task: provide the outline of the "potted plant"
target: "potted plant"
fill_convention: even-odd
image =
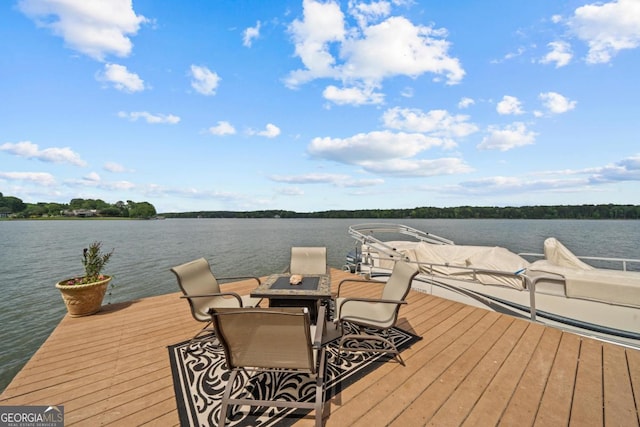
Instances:
[[[102,243],[97,241],[91,244],[88,248],[84,248],[82,261],[85,272],[84,276],[75,277],[58,282],[56,286],[60,291],[68,312],[71,317],[77,317],[90,315],[96,313],[100,310],[105,293],[112,278],[102,273],[102,270],[109,261],[113,253],[113,250],[107,253],[102,253]]]

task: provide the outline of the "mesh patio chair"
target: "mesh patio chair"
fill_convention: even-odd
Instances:
[[[183,295],[181,298],[187,299],[194,319],[200,322],[206,322],[205,326],[191,339],[191,343],[198,340],[201,335],[213,333],[211,318],[207,311],[212,307],[254,307],[262,300],[245,295],[242,296],[234,292],[221,292],[219,281],[249,279],[256,280],[257,284],[261,283],[259,278],[250,276],[217,278],[213,275],[208,260],[201,258],[180,265],[170,269],[175,275]]]
[[[231,372],[222,399],[219,425],[225,426],[229,405],[240,405],[315,409],[315,426],[321,426],[324,406],[324,384],[325,350],[322,344],[324,322],[319,322],[317,326],[311,325],[308,311],[302,308],[211,308],[210,314],[221,345],[224,349],[227,367]],[[236,376],[243,372],[249,374],[257,374],[265,372],[301,372],[310,374],[315,380],[315,400],[303,402],[279,399],[268,399],[266,390],[260,394],[262,399],[245,397],[241,394],[236,397],[231,396],[231,392],[237,392]],[[321,313],[324,317],[324,306]]]
[[[418,273],[418,268],[415,264],[411,264],[401,261],[397,261],[387,282],[383,283],[358,279],[345,279],[339,283],[335,304],[336,310],[335,321],[339,323],[341,330],[341,337],[339,345],[339,358],[342,351],[373,351],[393,354],[401,364],[405,365],[396,347],[388,337],[388,330],[396,324],[400,306],[407,303],[405,299],[410,289],[412,280]],[[349,298],[340,297],[340,292],[342,285],[349,282],[361,283],[365,282],[384,286],[380,298]],[[347,333],[346,321],[360,328],[358,333]],[[368,341],[376,341],[384,344],[380,348],[363,345]],[[382,331],[382,335],[374,335],[366,332],[367,327]],[[356,346],[352,345],[344,346],[350,340],[356,340],[362,344]]]
[[[326,247],[291,247],[291,257],[289,271],[290,274],[310,275],[323,274],[328,274],[327,263],[327,251]]]

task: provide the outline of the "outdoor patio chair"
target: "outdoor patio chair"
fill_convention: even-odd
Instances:
[[[321,426],[324,406],[325,349],[322,345],[324,322],[318,322],[317,326],[311,325],[309,313],[306,308],[296,307],[284,308],[213,308],[209,311],[220,342],[224,350],[227,368],[231,371],[222,399],[219,425],[225,426],[229,405],[239,405],[315,409],[315,426]],[[238,393],[237,375],[241,373],[258,375],[262,373],[282,373],[284,372],[309,373],[315,380],[315,400],[303,402],[273,398],[268,399],[268,389],[260,393],[261,399],[250,398],[242,395],[231,396],[232,391]],[[324,317],[324,306],[320,315]],[[261,382],[267,386],[270,382]]]
[[[215,278],[208,262],[204,257],[180,265],[170,269],[175,275],[183,295],[181,298],[187,299],[194,319],[200,322],[206,322],[205,326],[191,339],[191,343],[198,340],[200,336],[206,333],[205,339],[210,339],[209,335],[213,332],[211,318],[207,311],[212,307],[252,307],[258,305],[261,299],[257,298],[252,298],[246,295],[242,296],[234,292],[221,292],[219,281],[251,279],[256,280],[258,285],[262,284],[259,278],[247,276],[243,277],[226,277]]]
[[[327,251],[326,247],[292,247],[289,271],[290,274],[311,275],[326,274],[328,273],[327,264]]]
[[[405,365],[396,347],[388,337],[388,330],[396,324],[400,306],[407,303],[405,299],[410,289],[412,280],[418,273],[418,266],[402,261],[397,261],[387,282],[386,283],[356,279],[346,279],[339,282],[335,305],[336,309],[335,320],[339,324],[341,331],[341,338],[339,344],[338,358],[343,351],[371,351],[393,354],[401,364]],[[360,283],[364,282],[384,285],[380,298],[349,298],[339,297],[342,285],[349,282]],[[346,321],[358,327],[358,333],[347,333]],[[366,341],[382,342],[383,347],[365,346]],[[374,335],[366,332],[367,327],[381,331],[381,335]],[[344,345],[350,340],[357,340],[361,345]]]

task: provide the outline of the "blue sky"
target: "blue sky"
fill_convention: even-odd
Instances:
[[[110,203],[129,200],[150,202],[160,211],[288,209],[303,212],[340,209],[409,208],[419,206],[516,206],[540,204],[640,203],[640,83],[640,0],[622,0],[605,2],[545,0],[439,1],[284,1],[23,0],[1,2],[0,13],[0,192],[31,202],[68,202],[73,198],[98,198]]]

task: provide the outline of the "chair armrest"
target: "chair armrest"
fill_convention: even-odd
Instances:
[[[252,279],[257,281],[258,285],[262,284],[261,283],[260,279],[258,277],[250,276],[240,276],[238,277],[216,277],[216,280],[219,281],[229,280]]]
[[[361,279],[343,279],[343,280],[339,282],[338,287],[337,294],[339,297],[341,286],[342,288],[343,283],[351,282],[358,283],[369,283],[381,285],[384,285],[384,282],[380,282],[376,281]]]
[[[223,297],[228,296],[234,297],[238,300],[240,308],[241,307],[243,307],[242,299],[240,295],[236,293],[232,292],[222,292],[220,293],[205,294],[191,295],[183,295],[179,297],[182,298],[188,299],[195,298],[203,298],[207,297],[209,298],[219,296]]]
[[[313,348],[320,348],[322,345],[322,339],[324,335],[324,329],[326,321],[326,308],[323,304],[319,309],[317,315],[317,320],[315,332],[315,336],[313,338]]]
[[[374,303],[393,304],[395,305],[408,304],[407,301],[401,300],[378,299],[372,298],[357,298],[348,298],[344,299],[341,303],[336,309],[338,313],[342,313],[342,306],[349,302],[365,302]]]

